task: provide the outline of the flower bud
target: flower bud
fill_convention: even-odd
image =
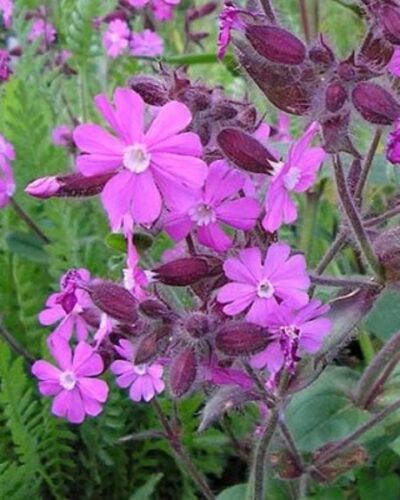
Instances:
[[[170,380],[170,387],[172,395],[177,398],[184,396],[191,388],[195,380],[197,373],[197,362],[194,350],[190,348],[186,348],[178,354],[172,362],[170,368],[169,376]]]
[[[136,365],[150,362],[165,348],[168,343],[168,338],[172,331],[170,327],[163,324],[161,327],[150,333],[141,338],[138,343],[135,355],[135,363]]]
[[[164,264],[152,271],[156,274],[156,278],[163,284],[173,286],[187,286],[193,284],[209,275],[210,269],[206,259],[202,257],[184,257]]]
[[[314,480],[324,483],[330,482],[339,476],[367,462],[368,460],[368,454],[366,450],[362,445],[354,444],[351,448],[340,453],[340,455],[324,464],[315,468],[311,475]],[[329,450],[335,443],[330,443],[317,450],[314,454],[313,458],[316,459],[323,454],[330,451]]]
[[[371,29],[368,33],[362,45],[357,59],[362,63],[367,65],[374,70],[377,71],[383,70],[389,63],[393,55],[394,51],[393,45],[384,38],[380,33],[376,33],[376,29]]]
[[[216,337],[216,348],[226,355],[233,356],[250,355],[264,350],[270,342],[270,336],[268,331],[264,328],[255,324],[246,322],[239,322],[235,323],[229,323],[224,325],[217,330]]]
[[[380,125],[391,125],[394,121],[400,117],[400,106],[391,94],[385,89],[376,84],[367,82],[359,82],[352,91],[352,100],[355,107],[368,122]]]
[[[345,89],[341,83],[336,81],[329,84],[326,91],[325,97],[325,101],[326,107],[330,112],[334,113],[340,110],[343,106],[347,98],[347,93]]]
[[[281,451],[273,452],[268,456],[268,460],[271,465],[280,478],[285,479],[295,479],[301,476],[302,473],[292,455],[286,449]]]
[[[227,101],[223,100],[220,100],[214,103],[208,114],[208,118],[215,121],[226,120],[230,120],[236,117],[238,113],[237,109],[231,104]]]
[[[327,44],[321,35],[319,39],[314,46],[310,48],[309,53],[309,57],[311,61],[321,67],[321,69],[326,70],[332,66],[335,61],[335,56],[332,50]]]
[[[154,78],[146,76],[134,76],[128,80],[128,86],[142,97],[145,103],[156,106],[162,106],[168,102],[168,93],[166,87],[160,82]]]
[[[179,91],[177,96],[176,96],[178,100],[188,106],[192,113],[195,114],[199,112],[208,109],[212,105],[212,101],[209,92],[202,88],[198,87],[188,87]]]
[[[56,176],[51,176],[47,177],[38,178],[27,185],[24,191],[31,196],[42,199],[46,199],[56,195],[59,190],[61,186]]]
[[[211,323],[209,317],[199,313],[195,313],[189,316],[185,322],[185,326],[186,330],[192,337],[196,339],[200,339],[207,335],[210,331],[211,327]]]
[[[375,239],[373,246],[376,254],[385,271],[385,276],[388,282],[395,282],[400,280],[400,228],[394,228],[384,231]]]
[[[139,302],[139,311],[146,316],[152,319],[159,319],[168,320],[174,318],[175,314],[167,305],[160,301],[153,299],[147,299]]]
[[[321,119],[321,123],[324,140],[325,142],[323,146],[324,150],[329,153],[346,152],[356,157],[362,157],[355,148],[349,136],[350,113],[345,112],[343,113],[339,113],[333,116],[329,116],[326,120]]]
[[[96,282],[89,285],[87,292],[88,291],[93,302],[99,309],[115,319],[125,323],[135,323],[138,318],[136,303],[136,301],[131,293],[121,286],[111,282]]]
[[[399,6],[395,5],[391,5],[387,4],[380,7],[380,11],[379,20],[385,36],[387,40],[395,45],[400,45],[400,10]]]
[[[294,65],[299,65],[304,61],[306,53],[306,48],[302,41],[285,29],[276,26],[254,25],[255,24],[246,26],[245,34],[247,38],[256,51],[261,55],[270,61],[276,63]]]
[[[10,55],[6,50],[0,49],[0,81],[7,81],[10,77],[12,74],[11,63],[11,59]]]
[[[245,170],[255,173],[271,174],[273,170],[271,162],[277,162],[276,158],[256,139],[250,135],[238,129],[230,128],[225,128],[217,135],[217,142],[222,151],[225,156],[239,167]]]

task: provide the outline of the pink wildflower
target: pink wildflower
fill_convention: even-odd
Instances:
[[[282,243],[273,243],[268,250],[263,264],[260,248],[247,248],[239,252],[239,258],[228,258],[224,264],[224,271],[226,275],[232,282],[225,285],[219,290],[217,297],[218,302],[226,304],[222,310],[229,316],[234,316],[247,310],[246,319],[251,322],[266,326],[270,315],[278,305],[278,301],[284,302],[294,308],[300,308],[308,303],[309,299],[307,292],[310,282],[306,269],[306,262],[302,255],[290,256],[290,247]]]
[[[90,279],[90,275],[88,271],[84,269],[73,269],[64,274],[60,281],[61,292],[51,294],[46,302],[46,308],[38,316],[39,322],[43,325],[48,326],[60,321],[60,322],[50,338],[60,336],[69,341],[74,331],[75,331],[78,340],[85,340],[88,335],[89,326],[82,315],[86,309],[93,308],[93,304],[87,292],[76,287],[76,279],[88,283]]]
[[[5,138],[0,133],[0,155],[5,157],[7,159],[13,161],[15,158],[15,151],[13,146],[11,143],[7,142]]]
[[[87,415],[96,416],[102,412],[102,404],[106,401],[108,394],[108,387],[105,381],[93,377],[102,373],[104,367],[102,359],[88,343],[80,342],[73,353],[67,341],[60,337],[55,337],[50,345],[50,351],[59,367],[53,365],[43,360],[36,361],[32,367],[32,374],[39,379],[39,390],[43,396],[55,396],[51,409],[53,414],[61,418],[65,418],[72,423],[82,423]]]
[[[133,243],[132,242],[132,237],[128,237],[128,244],[127,267],[123,270],[124,276],[124,285],[127,290],[129,290],[136,299],[140,300],[144,299],[147,295],[143,289],[148,285],[149,281],[146,275],[145,271],[142,270],[139,265],[139,255]]]
[[[156,21],[162,22],[167,21],[171,19],[173,15],[173,8],[180,3],[180,0],[128,0],[129,4],[133,7],[139,9],[149,5],[154,14]]]
[[[12,75],[11,64],[11,59],[10,54],[6,51],[8,50],[0,49],[0,81],[7,81],[10,77]]]
[[[4,208],[9,202],[15,191],[16,187],[14,180],[13,173],[9,162],[6,157],[0,154],[0,208]]]
[[[118,353],[123,359],[115,361],[111,364],[110,368],[111,372],[117,375],[116,382],[119,387],[126,388],[130,386],[129,395],[132,400],[138,402],[143,400],[147,402],[154,398],[155,395],[160,393],[164,390],[165,385],[162,379],[163,371],[162,365],[158,363],[148,364],[144,364],[134,365],[135,348],[129,341],[122,339],[115,348]]]
[[[164,50],[164,43],[162,38],[156,33],[148,29],[147,29],[140,33],[132,33],[130,48],[131,48],[131,54],[134,56],[142,56],[153,57],[158,56],[162,54]]]
[[[244,31],[245,27],[244,22],[240,18],[240,14],[250,14],[243,10],[236,7],[233,3],[229,1],[225,1],[224,7],[222,11],[219,16],[219,29],[217,45],[218,47],[218,58],[223,59],[224,56],[231,39],[231,30],[236,29],[240,31]]]
[[[51,135],[53,144],[57,146],[70,146],[72,141],[72,131],[70,126],[65,124],[61,124],[63,125],[59,125],[54,128]]]
[[[103,45],[106,50],[108,56],[112,58],[116,58],[122,54],[127,50],[129,44],[130,32],[128,24],[124,21],[119,19],[115,19],[109,23],[106,31],[103,36]]]
[[[13,1],[11,0],[0,0],[0,12],[2,12],[4,24],[7,29],[11,28],[12,23],[13,5]]]
[[[396,77],[400,77],[400,48],[396,47],[394,51],[393,55],[387,67],[387,68],[390,73]]]
[[[290,125],[290,120],[289,115],[280,111],[278,115],[278,120],[277,125],[273,126],[271,138],[276,141],[282,143],[290,143],[292,140],[289,129]]]
[[[191,113],[185,105],[179,102],[171,101],[159,108],[159,112],[148,128],[144,132],[144,103],[140,95],[129,89],[117,88],[114,95],[115,110],[104,95],[97,96],[96,105],[115,132],[117,138],[96,124],[86,124],[78,126],[74,132],[74,140],[83,153],[77,160],[77,166],[81,173],[87,176],[116,171],[116,175],[107,183],[101,195],[102,201],[114,230],[119,228],[125,215],[130,214],[136,223],[152,223],[159,217],[162,207],[162,196],[167,207],[176,204],[187,190],[200,188],[207,175],[207,166],[199,157],[203,151],[197,135],[191,132],[182,132],[191,122]]]
[[[46,47],[47,46],[54,42],[56,38],[57,33],[53,25],[41,18],[37,18],[33,23],[30,31],[28,35],[28,41],[33,42],[39,38],[43,37],[43,41]]]
[[[164,218],[164,229],[176,242],[187,236],[194,227],[196,227],[198,240],[202,245],[212,248],[217,251],[225,251],[231,246],[232,240],[223,230],[220,226],[221,223],[236,229],[247,230],[253,229],[260,213],[260,204],[252,198],[237,198],[238,192],[244,187],[247,177],[240,172],[229,168],[224,161],[215,161],[210,165],[208,176],[202,191],[194,192],[184,200],[169,214]]]
[[[387,147],[386,155],[388,160],[393,164],[400,164],[400,121],[398,121],[394,124],[394,128],[388,136]]]
[[[322,305],[320,301],[313,300],[300,310],[296,311],[284,304],[276,307],[268,319],[268,331],[276,337],[268,346],[265,350],[253,356],[251,360],[252,367],[260,369],[267,367],[270,373],[277,373],[286,364],[288,368],[292,368],[302,352],[313,354],[319,350],[322,344],[324,338],[329,332],[331,328],[331,320],[321,317],[329,311],[329,305]]]
[[[308,128],[302,137],[292,145],[289,151],[286,163],[280,162],[276,164],[276,173],[268,188],[266,199],[266,215],[263,221],[263,227],[269,232],[273,232],[279,229],[283,223],[293,223],[297,218],[297,209],[295,204],[291,197],[292,192],[300,193],[305,191],[311,187],[315,181],[319,169],[326,155],[323,149],[319,147],[310,147],[311,142],[319,130],[319,126],[317,122],[313,122]]]

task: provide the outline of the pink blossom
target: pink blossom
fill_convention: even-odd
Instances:
[[[7,29],[11,29],[10,28],[12,24],[13,4],[13,0],[0,0],[0,12],[2,12],[4,24]]]
[[[103,36],[103,45],[106,50],[108,56],[112,58],[116,58],[122,54],[127,50],[129,44],[130,32],[127,22],[119,19],[115,19],[109,23],[106,31]]]
[[[129,4],[133,7],[139,9],[149,5],[154,14],[156,21],[162,22],[167,21],[171,19],[173,15],[173,8],[180,3],[180,0],[128,0]]]
[[[33,23],[30,31],[28,35],[28,41],[33,42],[39,38],[43,37],[44,45],[49,45],[55,41],[57,33],[53,25],[42,18],[37,18]]]
[[[57,146],[68,146],[71,144],[72,140],[72,130],[70,126],[65,124],[61,124],[61,125],[56,126],[53,130],[51,135],[53,144]]]
[[[224,161],[214,161],[209,168],[209,173],[203,190],[191,193],[186,199],[182,199],[180,204],[164,218],[164,230],[176,241],[183,239],[196,227],[198,240],[202,245],[212,248],[217,251],[226,251],[232,244],[232,239],[221,229],[221,223],[236,229],[245,230],[253,230],[260,212],[260,204],[254,199],[245,197],[241,198],[237,197],[239,191],[243,189],[247,177],[240,172],[229,168]]]
[[[64,274],[60,281],[61,292],[51,294],[46,302],[46,308],[38,316],[39,322],[43,325],[47,326],[59,322],[51,337],[49,338],[60,336],[69,341],[74,331],[75,331],[78,340],[85,340],[88,335],[89,326],[85,320],[82,314],[87,309],[93,308],[93,304],[87,292],[81,289],[76,287],[76,281],[89,282],[90,278],[90,274],[87,270],[80,268],[71,270]]]
[[[400,121],[396,121],[393,129],[388,136],[387,145],[386,156],[388,160],[393,164],[400,164]]]
[[[144,117],[145,109],[143,99],[135,92],[129,89],[117,88],[114,94],[115,109],[110,103],[105,95],[98,95],[95,100],[98,108],[114,131],[117,138],[96,124],[86,124],[78,126],[73,133],[74,141],[83,153],[77,160],[77,166],[82,174],[88,176],[115,171],[116,173],[107,183],[101,194],[102,202],[108,214],[112,228],[116,230],[120,227],[124,216],[129,214],[135,223],[151,224],[159,217],[164,201],[167,206],[175,205],[188,190],[198,189],[202,186],[207,175],[207,166],[200,158],[202,149],[199,137],[193,132],[182,132],[191,122],[192,117],[188,108],[180,102],[171,101],[159,108],[158,114],[144,131]]]
[[[393,55],[387,67],[388,71],[393,75],[397,77],[400,77],[400,48],[396,47],[394,51]]]
[[[278,120],[277,124],[273,128],[271,138],[276,141],[282,143],[289,143],[293,140],[290,134],[290,119],[288,114],[282,112],[278,112]]]
[[[246,319],[251,322],[267,326],[270,314],[277,308],[278,301],[286,303],[293,308],[300,308],[308,303],[309,298],[306,292],[310,284],[306,269],[306,262],[302,255],[290,256],[290,247],[282,243],[273,243],[268,250],[263,264],[261,250],[257,247],[240,250],[238,258],[228,258],[224,264],[224,273],[232,282],[225,285],[218,291],[217,300],[221,303],[226,304],[222,310],[229,316],[234,316],[247,310]]]
[[[293,223],[297,218],[297,209],[295,204],[291,197],[292,192],[300,193],[305,191],[311,187],[315,181],[319,169],[325,158],[326,154],[322,148],[318,147],[310,147],[310,143],[318,132],[319,126],[317,122],[313,122],[308,128],[302,137],[291,146],[288,154],[288,158],[286,162],[280,162],[276,164],[276,173],[269,186],[266,197],[266,215],[263,221],[263,227],[269,232],[273,232],[279,229],[283,223]]]
[[[0,134],[0,155],[4,156],[7,159],[13,161],[15,158],[15,151],[13,146],[11,143],[7,142],[3,135]]]
[[[38,178],[27,185],[24,191],[31,196],[36,197],[42,199],[46,199],[51,197],[59,191],[62,184],[58,181],[56,176],[48,176],[46,177]]]
[[[233,3],[229,1],[225,1],[224,7],[222,11],[219,16],[219,29],[217,45],[218,47],[218,58],[223,59],[224,56],[231,39],[231,30],[234,29],[241,31],[245,30],[245,24],[240,18],[240,14],[250,14],[243,10],[236,7]]]
[[[8,159],[4,156],[0,154],[0,208],[4,208],[9,202],[15,191],[16,187],[14,180],[13,173],[10,165]]]
[[[54,415],[66,419],[72,423],[82,423],[86,415],[97,416],[102,412],[102,405],[108,397],[108,388],[107,383],[94,377],[103,372],[104,366],[101,356],[86,342],[81,341],[73,352],[65,339],[56,336],[48,347],[59,368],[43,360],[36,361],[32,367],[32,374],[39,379],[39,390],[43,396],[55,396],[51,410]]]
[[[10,55],[7,50],[1,49],[0,50],[0,81],[8,81],[8,80],[12,74],[11,63],[11,59]]]
[[[136,299],[141,300],[148,296],[144,289],[149,283],[148,279],[145,272],[140,268],[139,263],[139,255],[132,241],[132,237],[128,237],[128,243],[127,266],[123,271],[124,277],[124,285],[127,290],[129,290]]]
[[[123,359],[115,361],[111,364],[110,368],[111,372],[117,375],[116,382],[119,387],[126,388],[130,386],[129,395],[132,400],[138,402],[143,400],[147,402],[154,398],[155,395],[160,393],[164,390],[165,385],[162,379],[163,371],[162,365],[158,363],[134,365],[135,348],[129,341],[122,339],[115,348],[118,353]]]
[[[148,29],[147,29],[140,33],[132,33],[130,48],[131,48],[131,54],[135,56],[142,56],[153,57],[158,56],[162,54],[164,50],[164,43],[162,38],[156,33]]]
[[[277,373],[285,364],[289,368],[293,368],[295,363],[299,358],[302,352],[313,354],[319,350],[322,344],[324,338],[329,332],[332,325],[329,319],[321,317],[328,312],[329,306],[321,304],[320,300],[312,300],[309,304],[297,311],[283,304],[276,307],[271,314],[268,320],[268,330],[275,338],[264,351],[253,356],[251,360],[251,365],[255,368],[261,369],[267,367],[270,373]]]

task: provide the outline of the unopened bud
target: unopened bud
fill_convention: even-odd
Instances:
[[[150,362],[165,348],[168,343],[168,339],[171,334],[171,327],[163,325],[154,331],[146,335],[139,340],[136,351],[135,358],[135,363],[136,365]]]
[[[197,362],[194,350],[190,348],[187,348],[179,353],[173,361],[171,365],[169,374],[170,378],[170,385],[172,396],[179,398],[185,395],[191,388],[195,380],[197,372]]]
[[[276,26],[254,25],[247,25],[245,33],[247,38],[256,51],[261,55],[270,61],[276,63],[292,65],[299,65],[304,61],[306,53],[306,48],[302,41],[285,29]]]
[[[211,325],[210,319],[206,316],[199,313],[195,313],[188,318],[185,322],[185,326],[186,330],[193,338],[197,339],[202,338],[207,335],[210,331]]]
[[[100,282],[91,284],[88,288],[88,291],[93,302],[99,309],[115,319],[125,323],[135,323],[138,318],[136,301],[131,293],[123,287],[111,282]]]
[[[243,169],[254,173],[271,174],[273,170],[272,162],[277,162],[276,158],[256,139],[250,135],[238,129],[230,128],[225,128],[217,135],[217,141],[220,148],[225,156],[239,167]]]
[[[238,113],[237,109],[231,104],[227,101],[221,100],[213,104],[213,105],[208,115],[209,118],[215,121],[226,120],[230,120],[236,117]]]
[[[342,108],[344,104],[347,99],[347,94],[346,90],[340,82],[333,82],[328,85],[325,96],[326,107],[330,112],[334,113],[338,111]]]
[[[239,322],[235,323],[229,323],[219,328],[216,334],[216,348],[226,355],[232,356],[252,355],[265,349],[269,343],[271,339],[268,331],[264,328],[255,324],[246,322]]]
[[[332,481],[339,476],[353,469],[358,466],[365,464],[368,460],[368,454],[366,450],[362,445],[354,444],[350,449],[343,452],[338,456],[332,460],[320,466],[317,465],[316,469],[311,474],[314,480],[324,483]],[[335,445],[330,443],[317,450],[314,454],[313,458],[316,460],[322,455],[327,452],[329,453],[330,448]]]
[[[379,17],[380,23],[384,33],[386,39],[390,42],[396,45],[400,45],[400,9],[398,5],[389,5],[389,3],[380,7],[380,13]]]
[[[318,41],[314,46],[310,48],[309,53],[309,57],[312,62],[316,64],[320,67],[325,70],[331,67],[335,61],[334,53],[325,41],[322,35],[321,35]]]
[[[301,476],[302,472],[298,466],[292,455],[286,450],[275,452],[271,453],[268,457],[268,461],[272,466],[275,472],[283,479],[295,479]]]
[[[175,316],[175,314],[167,305],[160,301],[153,299],[147,299],[140,302],[139,307],[139,311],[146,316],[152,319],[161,319],[165,320],[170,319]]]
[[[58,181],[56,176],[52,176],[46,177],[39,178],[33,181],[26,186],[25,192],[31,196],[42,199],[46,199],[55,196],[59,190],[61,186]]]
[[[205,258],[201,257],[184,257],[164,264],[152,271],[156,274],[156,278],[163,284],[173,286],[188,286],[193,284],[200,280],[209,276],[210,268]]]
[[[339,113],[333,116],[329,116],[326,120],[321,120],[321,123],[324,140],[325,141],[323,147],[326,152],[331,153],[346,152],[356,157],[361,157],[357,150],[355,148],[350,138],[349,133],[350,114],[347,112],[343,113]]]
[[[400,281],[400,228],[394,228],[384,231],[375,239],[373,246],[376,254],[385,271],[385,276],[388,282],[396,282]]]
[[[367,35],[362,45],[358,58],[359,61],[367,65],[376,71],[379,71],[385,68],[389,64],[394,52],[394,46],[384,38],[380,33],[376,33],[376,29],[371,29]]]
[[[391,125],[394,121],[400,117],[400,106],[393,96],[385,89],[376,84],[367,82],[361,82],[357,84],[353,90],[352,95],[353,104],[363,117],[368,122],[380,125]]]
[[[168,93],[166,87],[160,82],[154,78],[146,76],[134,76],[128,80],[128,86],[140,95],[146,103],[151,105],[158,106],[162,106],[168,102]]]

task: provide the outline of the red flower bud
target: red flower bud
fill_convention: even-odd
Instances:
[[[141,313],[150,318],[155,319],[172,319],[176,314],[167,307],[164,303],[154,299],[146,299],[139,303],[139,309]]]
[[[323,69],[327,69],[332,66],[335,61],[335,56],[332,50],[327,44],[321,35],[318,41],[314,46],[310,48],[309,53],[309,57],[311,61],[319,66]]]
[[[350,119],[350,113],[339,113],[333,116],[329,116],[326,120],[321,120],[322,131],[325,142],[323,146],[326,152],[331,153],[346,152],[356,157],[361,157],[352,143],[348,131]]]
[[[394,121],[400,117],[400,106],[393,96],[385,89],[376,84],[367,82],[361,82],[357,84],[353,90],[352,95],[353,104],[363,117],[368,122],[380,125],[391,125]]]
[[[111,282],[99,282],[90,285],[88,291],[94,304],[101,310],[113,318],[125,323],[135,323],[138,318],[136,307],[136,301],[130,292],[121,286]]]
[[[270,61],[276,63],[294,65],[299,65],[304,61],[306,53],[306,48],[302,41],[285,29],[275,26],[253,25],[247,25],[245,33],[247,38],[256,51],[261,55]]]
[[[347,98],[347,93],[345,89],[341,83],[336,81],[329,84],[326,91],[325,98],[326,108],[331,112],[336,112],[340,110],[343,106]]]
[[[379,71],[384,69],[390,61],[394,52],[394,46],[389,42],[380,34],[376,33],[376,29],[371,29],[368,33],[361,47],[358,59],[362,64],[366,64],[374,70]]]
[[[252,323],[244,322],[238,322],[236,323],[229,323],[219,328],[216,334],[216,346],[222,353],[231,356],[251,355],[264,350],[270,342],[270,336],[268,331],[264,328]]]
[[[138,343],[135,355],[135,361],[134,359],[136,365],[150,362],[165,348],[168,343],[168,338],[171,333],[171,328],[163,324],[161,327],[154,331],[141,338]]]
[[[270,162],[277,161],[275,157],[256,139],[250,135],[238,129],[230,128],[225,128],[218,134],[217,139],[218,144],[224,155],[242,169],[255,173],[269,174],[273,171],[273,167]]]
[[[156,269],[154,271],[158,280],[165,285],[178,286],[186,286],[191,285],[202,279],[210,275],[210,267],[205,258],[201,257],[184,257],[167,263],[162,265]]]
[[[210,319],[206,316],[200,313],[196,313],[191,316],[185,321],[185,326],[186,330],[193,338],[197,339],[202,338],[207,335],[210,331],[211,327]]]
[[[187,348],[178,354],[178,355],[173,361],[171,365],[169,374],[170,380],[170,388],[173,396],[179,398],[186,394],[191,388],[195,380],[197,372],[197,362],[195,353],[193,349]]]
[[[156,79],[148,76],[134,76],[128,80],[128,86],[140,95],[146,103],[151,105],[158,106],[162,106],[168,102],[168,93],[166,87],[160,82]]]
[[[394,282],[400,281],[400,228],[392,228],[381,233],[375,240],[373,246],[378,258],[385,270],[385,274],[387,281]]]
[[[390,42],[396,45],[400,45],[400,10],[399,6],[395,5],[383,5],[380,9],[379,19],[385,35],[386,39]]]

